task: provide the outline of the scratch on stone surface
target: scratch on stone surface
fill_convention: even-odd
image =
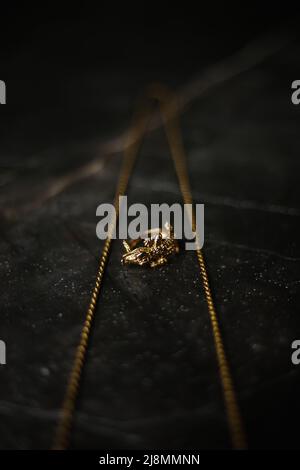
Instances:
[[[104,434],[124,440],[124,442],[138,442],[142,437],[140,434],[143,429],[153,428],[162,424],[170,424],[179,419],[184,420],[188,420],[206,417],[211,419],[211,415],[215,413],[216,409],[216,405],[212,403],[192,410],[183,410],[164,415],[157,415],[131,419],[125,419],[121,420],[108,418],[103,416],[98,416],[94,414],[79,412],[77,414],[77,421],[80,431],[87,431],[93,434]],[[52,423],[56,423],[60,410],[46,410],[42,408],[29,406],[5,401],[0,401],[0,415],[5,416],[13,416],[16,412],[20,416],[29,417],[34,419],[45,420]]]
[[[207,243],[222,246],[228,246],[236,248],[242,250],[254,252],[260,254],[264,256],[275,256],[286,261],[291,261],[296,262],[300,261],[300,257],[289,257],[275,251],[270,250],[261,248],[256,248],[241,244],[238,244],[230,242],[209,238],[208,240],[207,238]],[[206,251],[210,248],[204,247],[204,250]]]
[[[213,403],[209,405],[206,404],[193,410],[183,410],[179,412],[174,412],[164,416],[159,415],[148,417],[144,417],[133,419],[128,419],[118,420],[100,416],[92,415],[88,413],[78,412],[77,417],[78,422],[87,423],[90,430],[91,419],[96,423],[99,422],[106,426],[117,426],[124,427],[141,424],[149,424],[164,421],[169,421],[183,417],[194,416],[195,414],[208,415],[212,413],[217,406]],[[5,415],[10,415],[14,412],[22,412],[28,415],[40,418],[46,418],[57,421],[57,417],[61,410],[59,409],[46,410],[43,408],[10,402],[2,400],[0,402],[0,414]]]
[[[35,199],[24,205],[16,209],[1,209],[8,219],[13,219],[20,213],[26,213],[37,209],[50,199],[56,196],[72,185],[81,180],[89,177],[101,171],[105,165],[108,155],[99,159],[95,159],[80,167],[52,181],[45,191],[39,193],[35,198]]]
[[[192,190],[194,198],[204,203],[208,203],[216,205],[232,207],[238,209],[253,210],[290,216],[300,216],[300,210],[293,207],[288,207],[278,204],[261,203],[256,201],[243,199],[241,200],[226,196],[203,193],[196,190]],[[164,192],[180,195],[180,192],[178,186],[169,182],[161,182],[154,179],[151,183],[151,191]],[[139,188],[144,188],[144,180],[135,176],[135,186]]]
[[[16,412],[18,413],[23,412],[27,414],[41,418],[49,418],[53,420],[57,420],[57,412],[52,410],[46,410],[43,408],[35,407],[27,405],[19,404],[2,400],[0,402],[0,414],[10,416]]]
[[[296,208],[275,204],[261,203],[251,200],[237,200],[233,198],[211,195],[203,194],[203,199],[208,202],[218,205],[223,205],[239,209],[254,210],[291,216],[300,216],[300,211]],[[200,200],[200,194],[196,193],[196,194]]]

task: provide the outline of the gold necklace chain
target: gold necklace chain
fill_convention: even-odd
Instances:
[[[162,85],[152,85],[147,95],[148,102],[135,116],[129,137],[129,144],[125,148],[123,161],[114,201],[114,206],[118,218],[119,204],[118,206],[119,197],[125,194],[146,128],[150,113],[148,108],[150,99],[155,99],[159,104],[171,153],[175,167],[183,200],[186,205],[193,203],[187,168],[187,163],[180,130],[176,100],[174,95]],[[89,306],[86,315],[69,378],[58,424],[53,448],[62,450],[68,447],[71,434],[73,420],[77,398],[80,386],[82,372],[85,364],[90,334],[106,267],[108,262],[114,225],[111,225],[100,259],[99,266]],[[210,318],[218,366],[229,430],[233,448],[238,449],[243,449],[247,447],[245,434],[231,373],[226,355],[218,320],[208,279],[207,269],[202,250],[198,248],[196,253],[205,296]],[[194,231],[195,227],[195,214],[191,213],[191,221]]]

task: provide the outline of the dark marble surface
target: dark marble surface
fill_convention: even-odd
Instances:
[[[102,244],[95,236],[96,206],[113,198],[121,154],[111,150],[129,122],[135,96],[154,77],[180,89],[221,59],[225,60],[252,37],[220,41],[212,32],[209,53],[203,40],[195,53],[186,56],[178,49],[180,63],[161,59],[125,61],[108,61],[98,66],[63,58],[72,40],[58,58],[50,54],[46,26],[41,34],[42,52],[29,42],[10,59],[3,61],[12,84],[8,96],[17,93],[10,104],[0,110],[0,184],[1,206],[0,260],[1,292],[0,338],[7,343],[7,365],[0,368],[0,448],[49,448],[93,283]],[[300,107],[291,105],[291,82],[299,77],[299,42],[293,41],[255,66],[194,96],[182,113],[182,125],[194,199],[205,204],[205,254],[219,318],[250,443],[253,448],[298,447],[300,368],[291,364],[291,342],[300,337],[299,304],[299,139]],[[77,410],[72,442],[73,448],[226,448],[230,446],[209,319],[194,254],[182,253],[157,271],[120,266],[121,244],[117,240],[113,246],[94,326]],[[144,145],[128,192],[129,202],[180,202],[180,194],[162,129],[158,128],[150,134]],[[87,178],[79,179],[51,199],[42,200],[48,187],[96,158],[104,161],[99,172]],[[22,87],[14,77],[28,64],[35,64],[35,73],[24,77]],[[58,26],[54,49],[59,47],[63,26]],[[88,41],[79,53],[81,60],[88,55]],[[69,23],[71,33],[78,24]]]

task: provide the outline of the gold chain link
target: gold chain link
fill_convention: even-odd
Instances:
[[[211,289],[209,283],[206,265],[202,250],[199,247],[196,252],[205,295],[210,317],[217,358],[227,417],[233,448],[238,449],[243,449],[247,448],[245,431],[242,421],[232,377],[223,342],[217,314],[214,305]],[[177,100],[166,88],[159,85],[156,85],[150,88],[150,95],[154,96],[159,101],[164,119],[165,129],[176,171],[184,203],[187,204],[193,204],[192,194],[189,179],[187,168],[187,161],[181,135],[177,107]],[[192,216],[192,225],[194,232],[196,227],[195,214],[193,211]]]
[[[53,449],[59,450],[63,450],[68,447],[70,438],[72,425],[76,402],[79,390],[82,371],[84,367],[90,334],[95,314],[97,304],[109,255],[112,240],[111,235],[114,229],[114,225],[110,225],[109,232],[110,234],[105,241],[100,260],[94,288],[92,292],[91,298],[86,315],[79,342],[76,351],[66,390],[65,396],[61,410],[61,414],[57,428],[54,442]],[[137,117],[138,125],[132,126],[132,130],[129,136],[129,144],[125,150],[122,167],[116,191],[114,202],[117,218],[119,210],[119,196],[125,195],[128,183],[139,148],[141,141],[141,137],[144,133],[147,120],[146,114],[142,112],[141,116]]]
[[[149,88],[147,95],[148,100],[136,117],[129,136],[129,144],[125,147],[124,158],[114,201],[115,210],[118,218],[118,198],[125,194],[128,184],[150,114],[149,109],[149,100],[154,99],[159,102],[161,113],[163,117],[166,133],[175,167],[184,203],[189,204],[193,203],[187,168],[186,158],[181,135],[178,117],[177,104],[175,97],[171,92],[161,85],[154,85]],[[68,383],[55,438],[54,449],[66,449],[69,444],[70,436],[82,371],[84,367],[89,338],[105,270],[108,260],[114,226],[111,226],[108,237],[105,242],[101,257],[94,288],[80,337]],[[219,324],[208,279],[206,265],[202,250],[198,248],[196,252],[211,323],[218,365],[229,429],[233,448],[238,449],[243,449],[247,447],[245,434],[231,373],[226,355]],[[191,216],[193,229],[195,229],[195,216],[194,211]]]

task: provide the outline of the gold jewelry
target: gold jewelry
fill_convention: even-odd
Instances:
[[[149,98],[158,100],[163,118],[166,132],[183,199],[185,204],[192,204],[192,197],[186,163],[186,159],[178,119],[178,112],[175,97],[166,89],[158,84],[149,88],[147,105],[139,112],[134,121],[129,138],[130,145],[125,148],[124,157],[114,202],[117,218],[118,216],[118,199],[125,193],[145,130],[149,115]],[[80,381],[86,358],[86,354],[93,320],[106,266],[108,261],[112,238],[110,234],[105,242],[101,257],[94,287],[79,341],[70,375],[58,425],[54,446],[55,449],[66,449],[69,443],[75,407],[80,385]],[[246,439],[237,399],[229,366],[226,355],[218,319],[213,300],[204,257],[202,250],[198,248],[196,252],[202,281],[212,328],[220,379],[223,391],[223,395],[229,430],[233,448],[238,449],[247,448]],[[193,231],[195,230],[195,215],[191,212],[190,219]],[[109,233],[113,233],[114,225],[111,225]],[[127,248],[131,251],[133,246],[129,244]]]
[[[123,241],[123,245],[125,249],[125,253],[122,257],[121,264],[130,264],[144,266],[142,265],[147,265],[151,267],[157,267],[167,263],[169,256],[173,254],[177,254],[179,251],[179,245],[177,241],[174,237],[173,229],[166,223],[163,229],[151,229],[144,233],[142,238],[129,241]]]

